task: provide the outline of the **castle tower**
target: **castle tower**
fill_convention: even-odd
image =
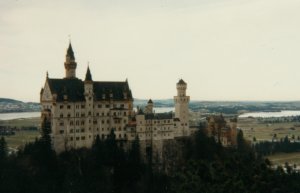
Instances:
[[[66,59],[64,64],[65,68],[65,72],[66,74],[65,78],[76,78],[76,71],[77,63],[75,62],[75,58],[71,43],[69,43],[69,46],[67,50]]]
[[[182,129],[183,135],[189,135],[189,111],[188,104],[189,106],[190,97],[186,95],[187,84],[181,79],[180,79],[176,86],[177,88],[177,96],[174,96],[175,110],[175,117],[178,118],[179,118],[181,126],[180,124],[180,126]]]
[[[146,114],[150,114],[153,113],[153,105],[154,107],[153,102],[151,99],[148,101],[146,108],[145,106],[145,112]]]
[[[93,136],[93,132],[94,130],[93,126],[94,118],[93,120],[94,108],[94,98],[93,83],[91,73],[89,68],[88,66],[87,70],[84,83],[84,87],[85,105],[85,110],[86,118],[85,116],[86,121],[85,122],[85,130],[86,136],[84,137],[88,138],[88,134],[89,135]],[[89,140],[90,144],[85,144],[89,146],[93,144]]]

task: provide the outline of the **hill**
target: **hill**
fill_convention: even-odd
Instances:
[[[20,112],[31,112],[40,111],[40,105],[39,103],[29,102],[24,102],[12,99],[6,98],[0,98],[0,113]]]

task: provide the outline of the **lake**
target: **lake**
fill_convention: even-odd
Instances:
[[[296,116],[300,116],[300,111],[280,111],[278,112],[259,112],[247,113],[240,115],[239,114],[239,118],[254,117],[268,118],[273,117],[283,117]]]
[[[18,112],[16,113],[0,113],[0,120],[7,120],[18,119],[27,118],[40,117],[41,113],[39,112]]]

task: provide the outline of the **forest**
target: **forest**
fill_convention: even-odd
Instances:
[[[224,148],[212,138],[208,137],[200,130],[193,136],[183,140],[184,155],[169,171],[156,167],[152,161],[151,154],[144,159],[141,155],[139,138],[133,141],[130,148],[126,151],[116,139],[113,131],[106,140],[101,140],[97,137],[92,148],[71,150],[58,154],[51,149],[51,139],[49,135],[49,130],[44,127],[41,138],[32,143],[28,144],[16,154],[8,155],[7,147],[4,136],[0,141],[0,192],[11,193],[30,193],[35,192],[44,193],[51,192],[64,193],[68,192],[73,193],[146,193],[238,193],[289,193],[298,192],[300,187],[300,174],[288,166],[284,168],[280,167],[271,169],[271,162],[264,158],[244,141],[243,132],[239,132],[237,140],[238,144],[236,148]]]

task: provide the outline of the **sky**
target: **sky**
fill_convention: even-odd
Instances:
[[[128,79],[134,97],[142,99],[163,99],[172,98],[176,93],[176,84],[180,78],[184,79],[188,85],[187,94],[194,100],[220,100],[225,101],[246,100],[273,101],[300,100],[300,34],[300,0],[133,0],[50,0],[0,0],[0,97],[11,98],[26,101],[38,102],[40,90],[44,85],[47,70],[50,78],[63,78],[65,74],[64,65],[66,51],[70,38],[77,63],[77,78],[84,79],[88,63],[94,81],[124,81]]]

